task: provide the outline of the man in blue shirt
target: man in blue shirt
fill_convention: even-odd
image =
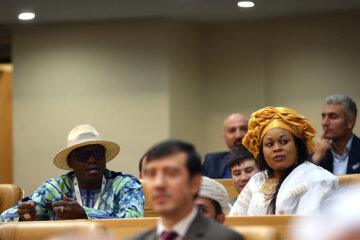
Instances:
[[[336,94],[326,98],[322,114],[322,124],[323,132],[316,142],[315,151],[311,159],[314,163],[321,166],[334,174],[343,174],[360,173],[360,139],[352,132],[356,121],[357,111],[356,103],[349,97],[340,94]]]
[[[86,219],[119,218],[134,218],[143,216],[144,204],[144,196],[142,190],[141,183],[133,176],[119,172],[116,172],[106,169],[106,163],[116,157],[120,149],[119,145],[113,142],[102,140],[95,128],[88,124],[78,126],[71,130],[68,136],[68,142],[67,147],[61,151],[55,156],[54,161],[55,166],[67,170],[74,170],[63,175],[44,182],[32,195],[28,196],[21,200],[13,207],[5,211],[1,215],[1,221],[22,221],[45,220]]]
[[[245,116],[239,113],[233,113],[226,118],[224,122],[224,132],[223,134],[224,140],[229,150],[230,151],[222,152],[210,153],[205,156],[203,166],[203,175],[212,178],[231,178],[231,174],[229,169],[227,166],[227,161],[233,151],[234,152],[238,147],[242,146],[242,141],[243,137],[247,134],[248,124],[249,119]]]

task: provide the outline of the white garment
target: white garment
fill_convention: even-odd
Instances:
[[[300,214],[304,215],[311,214],[318,214],[321,202],[325,198],[327,194],[334,190],[338,187],[338,178],[326,170],[307,161],[305,161],[291,172],[283,182],[277,195],[276,208],[275,214]],[[229,216],[246,215],[267,215],[267,211],[270,200],[266,201],[263,193],[259,192],[259,190],[265,181],[267,175],[265,170],[254,175],[250,180],[238,197],[230,212]]]
[[[156,232],[158,240],[159,239],[161,239],[161,234],[165,231],[173,231],[177,233],[179,235],[174,239],[177,240],[183,240],[188,229],[195,218],[198,211],[198,207],[194,206],[191,212],[184,218],[177,223],[170,229],[168,228],[162,223],[161,218],[159,219]]]

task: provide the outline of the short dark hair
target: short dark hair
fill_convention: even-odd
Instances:
[[[147,155],[147,153],[145,153],[141,158],[139,162],[139,167],[138,165],[139,169],[139,173],[141,173],[142,169],[142,164],[144,160],[144,159]]]
[[[356,120],[357,114],[357,108],[356,104],[350,97],[340,94],[333,94],[335,95],[328,96],[325,100],[325,104],[335,104],[335,105],[339,104],[343,104],[344,108],[344,113],[347,118],[354,117]]]
[[[255,162],[255,158],[254,155],[244,146],[240,146],[237,150],[232,153],[227,162],[227,165],[231,171],[231,168],[242,163],[245,159],[253,159]]]
[[[187,157],[186,166],[189,171],[190,178],[197,174],[201,174],[201,159],[197,152],[196,153],[195,147],[191,144],[178,140],[166,140],[156,145],[150,149],[147,153],[147,157],[146,161],[148,163],[156,159],[171,155],[182,152],[186,153]]]
[[[210,199],[215,211],[215,219],[216,219],[218,215],[223,214],[222,208],[221,207],[219,203],[219,202],[216,201],[212,199]]]

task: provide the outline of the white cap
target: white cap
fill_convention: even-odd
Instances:
[[[200,190],[198,195],[201,197],[208,198],[218,202],[221,207],[222,211],[225,215],[228,215],[232,206],[229,203],[229,199],[228,194],[226,190],[223,185],[216,181],[207,177],[203,176],[202,178]]]

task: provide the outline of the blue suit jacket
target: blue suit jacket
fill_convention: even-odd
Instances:
[[[212,153],[205,155],[203,166],[203,175],[208,177],[211,178],[223,178],[224,175],[226,170],[228,169],[227,165],[227,161],[231,155],[230,152],[215,152],[217,153]]]
[[[360,140],[355,134],[350,148],[348,163],[346,173],[349,174],[360,173]],[[324,158],[320,161],[319,166],[323,167],[325,169],[333,173],[333,156],[330,149],[326,153]]]

